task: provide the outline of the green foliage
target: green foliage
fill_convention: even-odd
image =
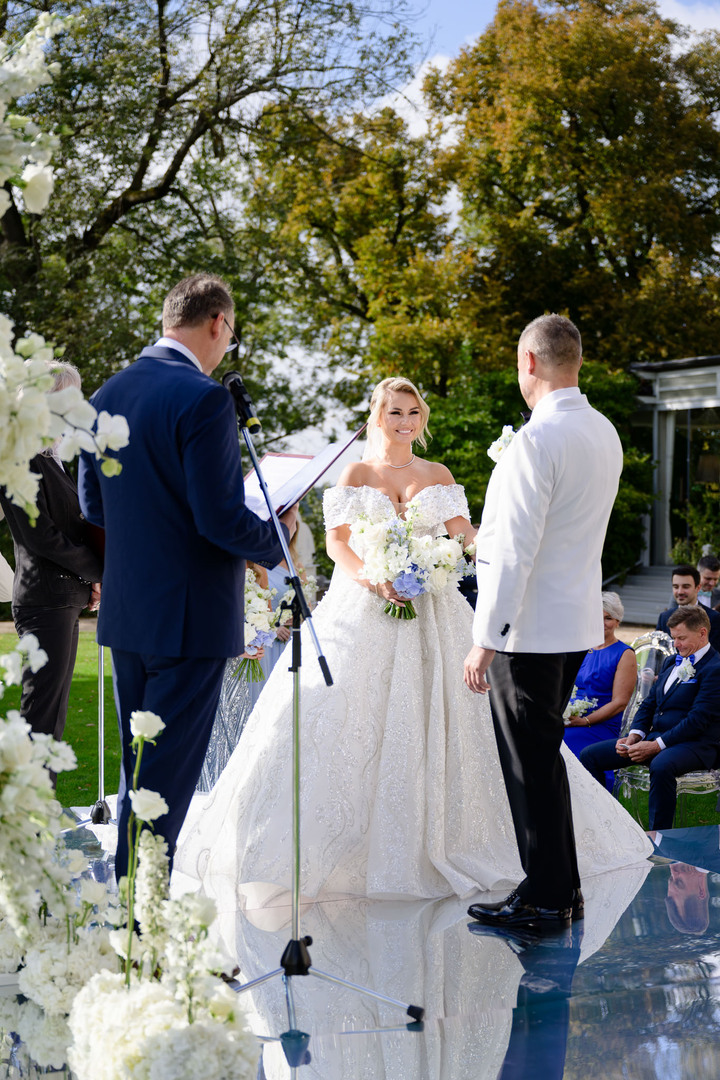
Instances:
[[[552,0],[541,5],[528,0],[500,0],[495,19],[476,43],[467,47],[444,75],[434,73],[425,86],[439,122],[452,122],[456,135],[444,162],[459,187],[466,236],[485,252],[486,273],[503,286],[523,322],[548,309],[566,312],[584,329],[587,355],[615,363],[715,351],[720,327],[718,259],[720,134],[716,122],[720,85],[720,37],[714,32],[693,40],[677,25],[661,17],[651,0]]]
[[[686,563],[695,565],[703,553],[703,547],[709,544],[713,553],[720,551],[720,516],[718,512],[720,493],[717,484],[694,484],[691,490],[691,500],[684,505],[684,517],[689,528],[690,538],[684,537],[675,541],[669,555],[675,565]]]

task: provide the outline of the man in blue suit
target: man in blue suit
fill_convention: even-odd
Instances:
[[[136,709],[157,712],[167,726],[154,745],[145,745],[137,786],[160,792],[170,808],[155,824],[172,854],[203,764],[221,687],[225,660],[243,652],[245,558],[275,566],[284,556],[272,525],[260,519],[244,505],[243,475],[235,410],[231,394],[210,376],[234,340],[234,305],[226,284],[217,277],[203,273],[183,280],[170,291],[163,306],[163,337],[132,364],[112,377],[92,398],[95,408],[125,415],[129,424],[130,442],[118,455],[123,471],[107,478],[96,459],[86,454],[80,464],[80,495],[83,512],[90,522],[105,529],[105,571],[97,641],[112,648],[114,689],[123,749],[116,874],[126,873],[129,800],[125,792],[134,772],[129,715]],[[286,528],[294,529],[295,510],[283,516]]]
[[[650,830],[672,829],[676,803],[676,777],[692,771],[712,768],[715,764],[720,742],[720,657],[708,641],[710,623],[706,608],[697,605],[680,607],[668,618],[668,627],[679,655],[667,659],[653,688],[637,710],[630,733],[615,741],[609,740],[588,746],[581,752],[580,760],[600,783],[604,783],[604,772],[637,764],[648,765],[650,774],[649,807]]]

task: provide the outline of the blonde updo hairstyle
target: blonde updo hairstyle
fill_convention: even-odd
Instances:
[[[427,439],[431,437],[427,426],[430,410],[416,386],[409,380],[403,377],[391,377],[383,380],[376,386],[373,392],[370,405],[370,413],[367,426],[368,440],[374,442],[373,436],[379,434],[379,419],[391,393],[408,393],[414,396],[419,407],[422,424],[422,428],[416,440],[424,450],[427,446]]]

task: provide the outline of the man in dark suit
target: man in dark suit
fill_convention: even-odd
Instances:
[[[700,570],[693,566],[688,564],[676,566],[672,573],[672,587],[674,602],[672,606],[661,613],[657,622],[656,629],[669,634],[668,621],[678,606],[693,606],[698,604],[698,596],[701,578]],[[709,641],[715,651],[720,651],[720,614],[706,607],[710,623]]]
[[[700,577],[698,596],[698,601],[707,607],[717,611],[720,601],[720,589],[717,584],[720,579],[720,560],[713,555],[700,557],[697,566]]]
[[[48,656],[46,664],[35,673],[28,667],[23,671],[21,712],[34,733],[47,733],[60,740],[64,731],[78,642],[78,620],[82,610],[97,603],[102,572],[101,560],[89,543],[79,504],[76,483],[50,448],[31,460],[30,468],[40,477],[37,499],[38,516],[32,524],[26,513],[8,498],[4,490],[0,488],[0,502],[13,538],[16,567],[13,586],[12,613],[18,635],[33,633]],[[80,377],[74,365],[58,362],[50,365],[55,381],[53,390],[60,390],[69,385],[80,387]]]
[[[667,659],[654,686],[637,711],[630,734],[588,746],[581,752],[580,761],[603,784],[605,771],[635,765],[648,765],[650,774],[649,807],[650,830],[672,829],[676,803],[676,777],[694,771],[714,767],[720,742],[720,657],[708,641],[710,623],[707,608],[696,605],[679,607],[667,621],[678,655]]]
[[[122,473],[107,478],[97,460],[85,454],[80,467],[81,504],[89,521],[105,528],[106,544],[104,585],[97,640],[112,648],[114,687],[122,738],[124,779],[129,787],[135,761],[131,749],[130,713],[147,709],[159,715],[167,726],[154,745],[145,745],[137,786],[160,792],[170,808],[156,823],[156,830],[167,840],[171,857],[200,773],[219,696],[225,660],[243,652],[245,558],[274,566],[284,557],[273,527],[245,507],[242,466],[235,409],[230,393],[209,376],[233,345],[234,307],[227,285],[212,275],[200,274],[179,282],[166,297],[163,310],[163,337],[134,363],[114,376],[92,397],[96,409],[124,414],[130,427],[129,445],[119,452]],[[125,794],[119,807],[118,877],[126,872],[129,800]],[[283,516],[287,527],[294,528],[295,510]]]

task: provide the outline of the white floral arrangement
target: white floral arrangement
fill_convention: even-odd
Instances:
[[[106,886],[88,877],[88,862],[79,851],[66,851],[59,830],[63,823],[45,764],[57,770],[75,762],[70,748],[59,743],[59,756],[53,757],[43,737],[30,738],[26,724],[16,715],[0,722],[0,800],[14,794],[16,812],[25,807],[34,824],[20,841],[15,821],[0,801],[0,880],[4,917],[0,922],[0,961],[5,970],[18,968],[18,988],[27,1001],[0,999],[0,1031],[22,1037],[36,1065],[59,1070],[67,1060],[80,1080],[111,1080],[167,1076],[187,1080],[208,1074],[219,1080],[255,1080],[260,1047],[249,1031],[239,997],[226,985],[234,964],[213,945],[208,932],[215,916],[214,902],[191,894],[172,901],[168,898],[169,866],[166,841],[152,834],[151,823],[168,810],[162,796],[136,787],[145,742],[154,742],[165,726],[155,713],[136,711],[131,718],[135,764],[131,794],[129,875],[120,884],[121,906],[115,904]],[[25,655],[38,662],[37,651],[25,640]],[[10,676],[18,673],[15,661],[2,665]]]
[[[54,349],[40,336],[32,332],[15,342],[12,320],[0,314],[0,484],[14,503],[23,508],[31,519],[37,516],[36,502],[39,476],[29,470],[29,460],[56,441],[62,460],[70,460],[82,449],[103,458],[102,470],[109,476],[121,471],[117,459],[107,455],[107,450],[119,450],[129,442],[126,419],[96,412],[75,386],[51,394],[54,381],[47,364],[54,359]],[[49,200],[53,185],[51,158],[59,140],[54,136],[41,131],[33,122],[9,109],[12,103],[51,81],[58,67],[46,63],[45,44],[68,24],[68,20],[47,13],[40,16],[32,30],[15,46],[0,39],[0,219],[11,206],[11,196],[4,186],[8,183],[22,192],[25,209],[31,213],[42,213]]]
[[[243,657],[235,670],[236,677],[248,682],[264,680],[264,672],[257,656],[251,655],[273,642],[276,636],[274,614],[271,608],[271,602],[277,590],[262,587],[254,571],[248,567],[245,574],[244,601],[244,633],[245,653],[250,654]]]
[[[563,720],[568,724],[571,719],[581,717],[592,711],[598,704],[598,698],[591,698],[577,697],[577,687],[573,686],[572,694],[570,701],[563,714]]]
[[[396,517],[374,522],[363,516],[350,527],[353,546],[363,560],[361,575],[375,586],[390,581],[398,595],[406,601],[403,607],[389,601],[383,610],[395,618],[412,619],[418,616],[411,600],[424,593],[438,594],[450,585],[456,586],[463,577],[474,572],[465,559],[462,538],[413,536],[413,511],[409,510],[406,519]]]
[[[493,442],[487,450],[487,455],[497,464],[502,454],[509,445],[516,433],[511,425],[504,425],[500,436]]]
[[[290,626],[292,622],[292,614],[291,607],[295,594],[293,589],[289,588],[283,594],[278,602],[273,613],[273,626],[276,632],[278,628]],[[301,582],[309,607],[314,607],[317,593],[317,579],[312,576],[306,576]]]
[[[0,39],[0,218],[11,206],[11,196],[3,187],[8,181],[22,192],[26,212],[37,214],[46,208],[53,189],[53,176],[50,160],[59,143],[56,136],[43,132],[32,120],[9,110],[13,101],[21,99],[43,85],[50,83],[60,66],[46,63],[45,44],[66,27],[68,20],[47,13],[40,15],[32,30],[18,43],[14,45]]]
[[[694,667],[689,657],[685,657],[676,667],[676,673],[677,679],[681,682],[687,682],[695,678],[696,672]]]

